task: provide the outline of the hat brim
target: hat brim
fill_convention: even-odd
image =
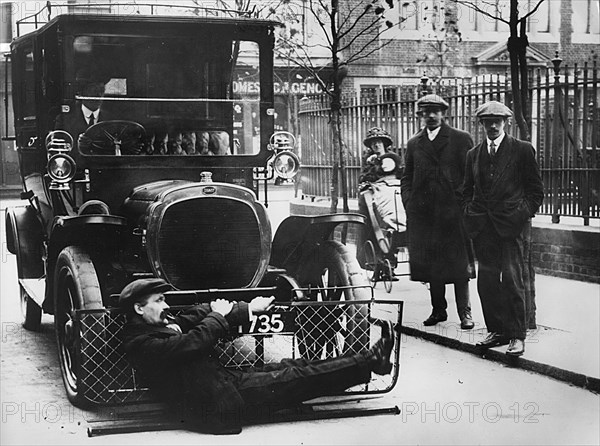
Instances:
[[[392,139],[390,137],[384,136],[371,136],[373,137],[369,137],[365,138],[363,142],[365,146],[370,147],[370,144],[375,140],[379,139],[384,141],[384,145],[387,147],[392,145],[393,143]]]
[[[158,284],[149,289],[145,290],[144,292],[140,292],[134,293],[126,297],[121,294],[119,298],[119,306],[124,308],[128,308],[132,307],[135,302],[138,302],[142,299],[153,294],[162,293],[176,289],[172,285],[168,283],[163,284]]]
[[[443,111],[447,110],[449,108],[447,105],[436,103],[421,103],[423,104],[418,104],[418,108],[419,110],[427,108],[434,108]]]

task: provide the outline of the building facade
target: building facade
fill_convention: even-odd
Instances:
[[[506,46],[510,34],[508,23],[510,0],[475,0],[467,2],[444,0],[412,0],[403,2],[395,1],[392,9],[387,2],[380,2],[387,8],[384,13],[385,19],[394,25],[383,32],[378,42],[383,47],[368,57],[357,62],[350,67],[344,86],[345,92],[363,103],[375,100],[398,101],[402,85],[414,85],[419,83],[424,76],[433,81],[446,81],[457,78],[470,79],[475,76],[490,74],[504,75],[509,69],[510,63]],[[527,21],[527,34],[529,42],[527,56],[530,67],[552,67],[551,60],[558,54],[566,67],[586,62],[592,63],[600,52],[600,0],[523,0],[519,0],[519,17],[536,10]],[[348,11],[354,11],[363,2],[359,0],[340,2]],[[369,34],[361,36],[354,45],[359,45],[367,41],[377,30]],[[480,11],[475,10],[466,3],[476,6]]]

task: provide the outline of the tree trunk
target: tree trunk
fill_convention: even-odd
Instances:
[[[338,123],[340,119],[340,104],[333,99],[332,101],[331,110],[330,124],[332,139],[332,153],[333,157],[332,168],[331,191],[331,207],[330,211],[333,213],[337,213],[338,200],[339,194],[339,175],[338,175],[340,168],[340,139]]]
[[[520,82],[521,102],[521,108],[526,130],[525,132],[521,131],[520,134],[521,139],[529,141],[531,140],[531,123],[529,105],[529,90],[528,69],[526,52],[529,45],[526,33],[526,20],[522,20],[520,24],[519,47],[518,45],[519,53]]]
[[[333,71],[331,80],[333,88],[331,99],[331,107],[330,124],[332,140],[332,159],[331,212],[337,213],[338,200],[339,194],[339,172],[343,170],[341,135],[340,130],[341,94],[339,70],[338,43],[339,44],[337,25],[336,21],[339,8],[339,0],[332,0],[331,22],[330,23],[331,27],[332,45],[331,49],[332,55],[332,65]],[[342,171],[342,180],[345,176]],[[343,188],[345,183],[341,183]]]
[[[521,138],[529,141],[529,129],[523,113],[521,87],[520,55],[522,43],[519,38],[518,31],[519,20],[518,17],[518,0],[511,0],[510,17],[510,36],[507,43],[510,58],[511,84],[511,89],[513,96],[513,104],[515,120],[519,128]],[[522,51],[527,51],[525,46]]]

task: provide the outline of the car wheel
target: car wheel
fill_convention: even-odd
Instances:
[[[101,291],[95,268],[89,255],[80,247],[70,246],[63,249],[57,258],[54,280],[54,313],[55,331],[62,376],[69,401],[78,406],[87,406],[86,392],[93,389],[82,378],[84,374],[83,363],[90,367],[94,366],[94,358],[82,358],[81,352],[82,344],[98,343],[102,340],[103,326],[102,314],[94,315],[96,319],[95,323],[89,324],[91,329],[81,330],[83,334],[79,339],[80,325],[77,310],[91,310],[103,308]],[[102,355],[101,346],[97,351],[98,355]]]
[[[363,304],[308,306],[299,319],[300,329],[298,333],[300,354],[308,359],[315,360],[363,351],[369,348],[369,339],[368,302]],[[298,282],[306,289],[305,293],[310,300],[326,302],[347,301],[368,301],[371,297],[370,286],[356,259],[345,245],[335,241],[327,241],[317,246],[311,257],[304,262],[298,275]]]

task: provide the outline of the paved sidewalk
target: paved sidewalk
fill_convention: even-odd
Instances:
[[[391,293],[386,293],[382,283],[376,283],[375,297],[379,299],[398,299],[404,301],[403,324],[402,331],[406,334],[420,337],[450,347],[481,355],[486,358],[546,375],[600,393],[600,285],[537,274],[536,278],[537,330],[529,330],[524,355],[518,359],[505,354],[507,345],[481,351],[474,344],[487,335],[475,280],[470,281],[470,287],[473,318],[476,325],[473,330],[461,330],[455,302],[453,286],[447,286],[446,295],[448,303],[448,320],[431,327],[425,327],[422,323],[429,315],[431,311],[429,292],[425,284],[410,281],[408,277],[401,277],[393,284]],[[396,272],[401,272],[402,264]]]

